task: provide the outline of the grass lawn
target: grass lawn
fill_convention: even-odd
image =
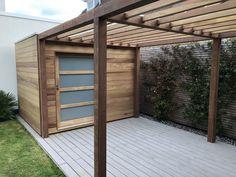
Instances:
[[[37,144],[26,130],[15,120],[9,120],[11,121],[0,122],[0,177],[64,177],[63,173],[59,169],[43,151]]]

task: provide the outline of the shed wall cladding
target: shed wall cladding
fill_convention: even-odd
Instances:
[[[134,49],[126,49],[108,48],[107,53],[107,117],[108,121],[134,116],[134,105],[133,101],[134,89],[134,63],[136,54]],[[66,54],[88,54],[93,55],[93,48],[89,47],[85,47],[72,45],[56,45],[52,43],[47,43],[45,47],[46,63],[47,90],[47,99],[49,126],[49,133],[53,133],[57,131],[57,113],[56,88],[56,84],[55,63],[57,55],[61,53]]]
[[[16,63],[17,71],[18,93],[19,109],[19,113],[40,135],[40,103],[39,96],[40,98],[39,87],[38,63],[37,42],[37,36],[34,36],[16,44]]]
[[[223,113],[222,120],[224,135],[232,138],[236,139],[236,100],[234,100],[225,110],[224,109],[225,113],[224,115]],[[185,125],[190,126],[192,126],[190,119],[184,117],[183,115],[184,107],[180,108],[175,112],[171,118],[171,121]],[[141,82],[140,99],[140,103],[141,105],[140,110],[141,112],[146,114],[153,115],[153,107],[151,103],[148,103],[144,101],[143,95],[145,94],[145,90],[143,90],[142,84],[142,80]],[[147,47],[141,49],[141,60],[146,61],[147,61],[152,57],[153,57],[160,51],[160,47]],[[179,105],[183,104],[187,104],[189,99],[188,94],[179,88],[176,93],[175,95],[175,99]],[[199,53],[201,52],[195,50],[193,55],[204,57],[208,57],[209,53]],[[199,126],[195,128],[206,130],[206,127],[201,126]],[[236,63],[236,57],[235,60],[235,65]],[[146,71],[141,71],[141,73]]]

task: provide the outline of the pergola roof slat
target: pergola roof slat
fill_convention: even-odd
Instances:
[[[183,24],[183,27],[186,28],[200,27],[201,26],[215,24],[229,21],[236,20],[236,15],[232,15],[228,16],[225,16],[217,18],[215,18],[211,19],[198,22],[186,24]]]
[[[135,41],[131,42],[127,41],[121,42],[123,43],[127,43],[141,45],[141,44],[153,42],[162,41],[170,40],[177,39],[188,38],[186,36],[179,34],[175,35],[177,36],[167,37],[159,39],[144,40]]]
[[[93,30],[94,29],[94,25],[93,24],[89,24],[91,25],[84,26],[80,28],[74,30],[61,34],[57,36],[57,39],[60,39],[65,38],[72,35],[82,32],[89,30]]]
[[[236,32],[236,28],[235,27],[231,29],[226,29],[218,30],[217,32],[217,30],[213,32],[212,33],[216,34],[230,32]],[[220,35],[220,36],[224,37],[221,35]],[[234,34],[234,36],[235,36],[235,35]]]
[[[90,31],[85,31],[82,35],[81,33],[73,35],[74,36],[70,36],[68,37],[72,40],[77,39],[82,37],[86,37],[94,34],[94,31],[92,30],[88,30]],[[107,26],[107,30],[110,31],[117,29],[123,28],[124,27],[128,27],[127,25],[119,24],[112,23],[108,25]]]
[[[143,19],[144,22],[147,21],[155,19],[162,17],[168,16],[183,12],[194,9],[198,8],[217,3],[222,2],[222,0],[207,0],[205,1],[199,0],[193,3],[190,3],[187,1],[182,4],[179,5],[179,6],[172,8],[170,9],[172,10],[167,9],[160,11],[155,12],[144,16]]]
[[[109,1],[101,5],[90,11],[83,14],[76,18],[39,35],[41,39],[48,38],[55,41],[55,40],[68,42],[90,44],[94,42],[94,28],[93,21],[95,17],[101,17],[107,19],[107,43],[109,44],[121,46],[138,46],[151,45],[165,43],[170,43],[178,41],[203,40],[225,37],[236,36],[236,0],[161,0],[157,1],[151,0],[118,0],[114,1]]]
[[[159,36],[154,36],[146,37],[146,38],[144,37],[129,39],[118,41],[108,41],[111,42],[117,43],[117,42],[132,43],[138,43],[143,42],[156,40],[155,41],[158,39],[159,40],[165,39],[172,38],[179,36],[177,37],[182,36],[182,37],[185,35],[179,34],[165,34],[167,35]]]
[[[85,13],[73,19],[55,27],[39,34],[39,39],[44,39],[49,38],[53,36],[58,35],[83,26],[93,23],[94,19],[94,18],[99,17],[108,18],[113,16],[133,9],[138,8],[156,1],[154,0],[144,0],[146,1],[140,0],[120,0],[116,1],[109,1],[105,3],[101,6],[96,7],[96,8]]]
[[[187,19],[200,16],[202,15],[206,15],[214,13],[221,12],[225,10],[236,8],[236,5],[235,0],[229,0],[225,2],[222,0],[223,3],[203,8],[200,8],[187,11],[185,13],[181,13],[159,19],[159,22],[160,24],[167,23],[175,21]]]
[[[175,26],[187,24],[192,23],[199,22],[212,19],[216,19],[220,17],[225,17],[233,15],[236,15],[236,8],[232,9],[231,9],[223,11],[216,12],[203,15],[194,17],[181,20],[177,21],[174,21],[170,23],[174,26]]]
[[[121,33],[113,34],[108,34],[107,39],[113,38],[126,37],[133,35],[141,35],[139,34],[145,35],[145,33],[151,32],[155,31],[153,29],[145,28],[138,28],[140,29],[135,29],[127,31]]]
[[[233,25],[236,25],[236,20],[231,20],[233,21],[228,21],[224,22],[216,23],[203,26],[198,26],[194,27],[194,30],[201,30],[212,29],[213,28],[225,26],[226,27]]]
[[[162,35],[166,34],[166,32],[155,30],[150,30],[152,31],[142,32],[142,35],[138,34],[127,35],[118,37],[113,37],[107,38],[113,40],[113,41],[115,40],[119,40],[132,39],[136,37],[145,38],[145,37],[149,37],[155,35],[159,35],[157,34],[161,35],[162,33]]]
[[[224,26],[211,28],[204,30],[206,32],[215,32],[229,29],[236,29],[236,24],[228,26]]]
[[[160,0],[160,1],[152,3],[149,4],[139,8],[137,8],[133,10],[126,12],[125,11],[125,16],[126,18],[130,18],[134,16],[135,16],[151,11],[156,10],[160,8],[162,8],[166,6],[172,5],[179,2],[181,2],[184,0]]]
[[[139,47],[145,47],[154,46],[165,45],[170,44],[181,43],[194,42],[199,41],[210,40],[207,38],[193,36],[189,37],[190,36],[186,37],[185,37],[173,39],[174,38],[170,39],[160,40],[150,42],[152,41],[150,41],[145,43],[145,42],[138,44]]]

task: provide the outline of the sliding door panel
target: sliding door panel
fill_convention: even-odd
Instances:
[[[94,111],[94,61],[92,56],[82,55],[58,55],[57,62],[57,98],[58,112],[57,110],[58,118],[58,128],[61,129],[69,127],[84,125],[93,123]]]

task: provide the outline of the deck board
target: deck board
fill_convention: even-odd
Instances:
[[[188,132],[140,117],[111,122],[107,124],[107,176],[110,177],[214,177],[235,177],[236,171],[236,147],[220,142],[213,144],[207,142],[205,137]],[[93,143],[93,126],[65,132],[59,134],[51,135],[46,139],[41,138],[31,127],[20,118],[18,119],[32,135],[44,150],[67,176],[72,177],[76,176],[85,177],[89,177],[93,176]]]

